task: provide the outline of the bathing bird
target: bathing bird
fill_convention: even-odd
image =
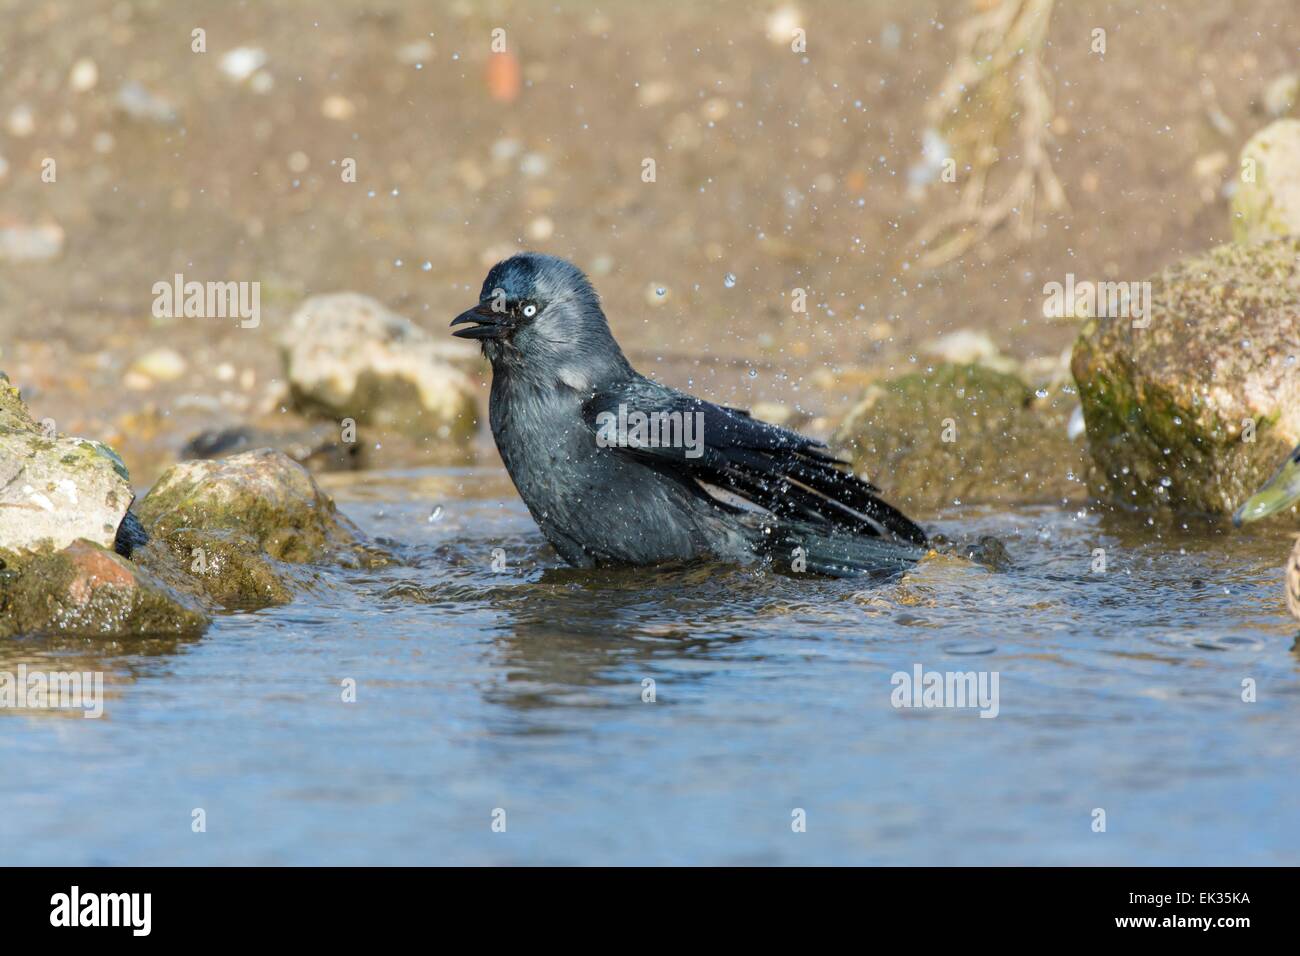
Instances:
[[[906,569],[926,552],[926,533],[816,440],[753,418],[742,409],[714,404],[650,380],[634,370],[612,334],[596,291],[582,270],[561,258],[524,252],[494,265],[483,283],[478,303],[451,321],[455,336],[479,341],[492,369],[489,420],[496,446],[515,487],[546,539],[566,562],[579,567],[637,566],[705,560],[745,564],[769,561],[784,571],[840,576],[891,574]]]
[[[1239,525],[1260,519],[1276,513],[1300,501],[1300,446],[1298,446],[1282,464],[1266,485],[1244,503],[1233,516],[1234,524]],[[1300,535],[1287,561],[1285,572],[1285,589],[1287,606],[1293,616],[1300,620]]]

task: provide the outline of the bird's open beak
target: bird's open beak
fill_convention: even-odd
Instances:
[[[451,333],[457,337],[476,339],[500,339],[509,327],[509,317],[507,313],[494,312],[485,302],[480,304],[460,314],[450,323],[450,327],[461,325],[469,326]]]
[[[1266,485],[1242,505],[1234,515],[1233,520],[1236,526],[1263,518],[1283,510],[1300,500],[1300,448],[1291,454]]]

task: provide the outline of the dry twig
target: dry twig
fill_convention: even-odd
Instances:
[[[926,250],[917,260],[923,268],[934,268],[955,259],[1017,215],[1015,233],[1021,241],[1031,236],[1040,189],[1044,207],[1051,212],[1066,207],[1065,194],[1052,168],[1045,145],[1053,108],[1039,56],[1055,0],[1002,0],[994,6],[969,18],[957,31],[959,57],[927,112],[931,126],[946,128],[953,147],[967,147],[971,156],[971,172],[963,187],[957,207],[935,218],[918,233],[915,242]],[[990,201],[986,197],[990,169],[998,160],[997,139],[1015,121],[1020,144],[1020,165],[1004,194]],[[955,124],[952,119],[964,107],[968,115]]]

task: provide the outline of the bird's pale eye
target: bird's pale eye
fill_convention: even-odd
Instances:
[[[537,305],[530,303],[523,305],[522,314],[529,319],[537,314]]]

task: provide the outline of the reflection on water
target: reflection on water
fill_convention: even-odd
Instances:
[[[579,572],[560,565],[495,467],[330,477],[330,490],[358,524],[399,551],[403,562],[379,569],[336,569],[317,595],[286,607],[221,616],[201,641],[18,641],[0,648],[0,669],[103,670],[109,697],[101,720],[46,720],[43,714],[0,714],[0,758],[25,770],[0,782],[0,863],[687,863],[1295,863],[1300,857],[1300,799],[1296,795],[1300,674],[1296,625],[1284,613],[1279,574],[1293,531],[1283,523],[1248,532],[1038,509],[1001,513],[963,508],[929,524],[961,542],[996,535],[1011,558],[999,571],[945,555],[890,583],[797,578],[755,568],[693,566],[661,570]],[[972,708],[894,708],[892,675],[924,671],[998,673],[999,716],[982,720]],[[191,832],[192,810],[204,808],[208,832]],[[493,809],[506,810],[507,832],[491,832]],[[807,833],[791,831],[793,809],[807,812]],[[1106,832],[1093,832],[1096,808],[1105,809]],[[345,682],[356,681],[356,703],[344,703]]]

